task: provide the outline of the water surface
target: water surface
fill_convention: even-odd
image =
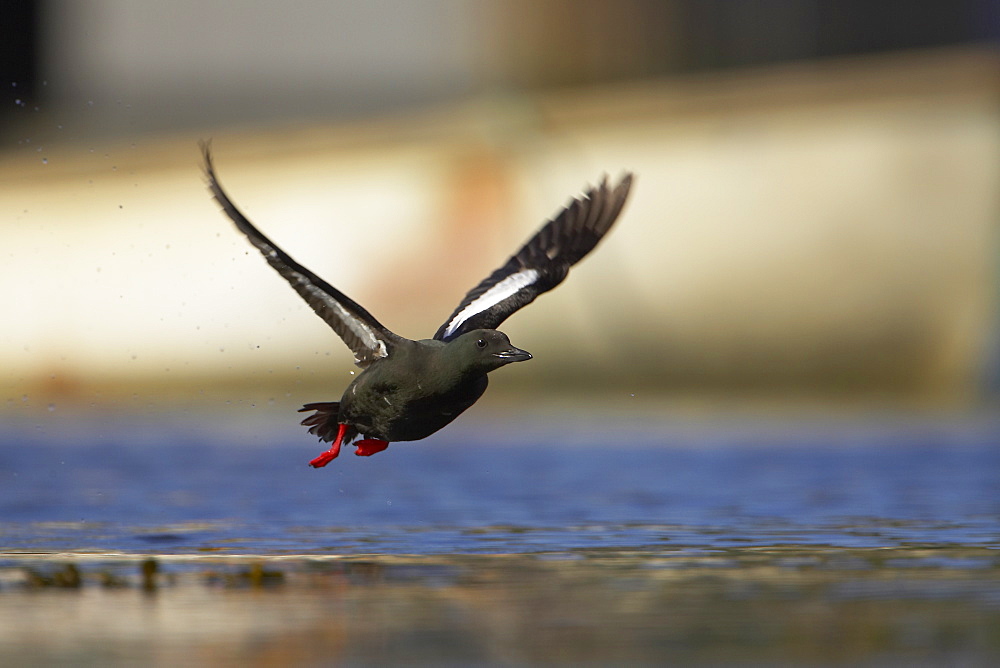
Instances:
[[[930,543],[996,546],[1000,525],[1000,431],[992,423],[789,425],[768,429],[757,424],[744,431],[732,426],[595,433],[559,440],[544,430],[521,429],[516,440],[488,425],[465,424],[423,442],[394,444],[385,452],[365,459],[346,452],[325,469],[314,470],[305,465],[321,448],[307,435],[282,425],[237,438],[217,426],[169,420],[161,424],[112,423],[53,436],[42,429],[0,434],[0,548],[35,551],[98,550],[178,552],[208,548],[262,553],[437,554],[536,552],[598,547],[770,545],[788,543],[858,548]]]
[[[172,418],[156,422],[134,419],[81,423],[80,427],[20,424],[0,434],[0,649],[26,663],[235,663],[299,665],[326,663],[526,664],[695,663],[992,664],[1000,653],[1000,430],[994,421],[883,420],[662,423],[652,420],[601,429],[534,423],[509,431],[501,424],[470,420],[420,444],[397,444],[369,459],[346,454],[321,471],[306,466],[319,447],[290,424],[241,425]]]

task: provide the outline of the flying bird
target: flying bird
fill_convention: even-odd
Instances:
[[[369,456],[386,449],[390,442],[421,440],[449,424],[482,396],[488,385],[488,373],[511,363],[532,359],[531,354],[512,345],[506,334],[495,329],[511,315],[563,281],[570,268],[594,248],[616,221],[629,195],[633,174],[626,172],[614,186],[605,179],[565,206],[500,267],[474,287],[430,339],[410,340],[391,332],[368,311],[288,255],[262,233],[239,211],[219,184],[208,142],[201,143],[208,186],[223,210],[266,260],[343,340],[354,353],[356,365],[364,370],[349,384],[340,401],[307,403],[298,412],[312,412],[301,423],[331,447],[310,462],[313,467],[323,467],[339,455],[342,446],[356,441],[355,455]]]

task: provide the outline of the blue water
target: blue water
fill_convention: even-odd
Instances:
[[[386,452],[365,459],[346,452],[325,469],[313,470],[306,463],[323,448],[295,427],[291,420],[252,431],[198,419],[86,421],[76,428],[21,425],[0,432],[0,552],[114,551],[132,553],[387,554],[559,553],[593,549],[691,551],[788,544],[843,547],[934,545],[1000,547],[1000,423],[879,420],[818,424],[812,421],[673,425],[651,421],[624,429],[566,431],[550,424],[520,425],[516,431],[470,419],[421,443],[393,444]]]

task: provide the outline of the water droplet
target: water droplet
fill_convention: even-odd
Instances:
[[[42,163],[47,165],[48,163],[48,159],[44,157],[42,159]]]
[[[49,403],[51,404],[48,404],[47,408],[49,412],[53,412],[56,408],[55,404],[53,403]]]

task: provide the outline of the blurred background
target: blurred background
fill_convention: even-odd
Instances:
[[[197,142],[211,137],[221,180],[238,206],[285,250],[358,301],[395,332],[415,339],[431,335],[467,290],[496,267],[548,217],[602,174],[637,173],[633,196],[615,230],[562,286],[507,322],[503,329],[536,360],[494,375],[494,394],[548,390],[550,401],[597,399],[610,409],[674,400],[727,405],[901,406],[953,410],[991,409],[1000,387],[997,302],[1000,295],[1000,4],[997,0],[907,1],[499,0],[174,2],[23,0],[3,3],[0,50],[0,404],[8,417],[82,407],[214,406],[223,401],[288,410],[304,401],[336,398],[350,378],[352,355],[231,226],[203,186]]]

